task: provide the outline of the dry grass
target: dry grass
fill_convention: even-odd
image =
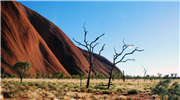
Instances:
[[[2,96],[6,99],[11,99],[13,98],[19,100],[19,99],[42,100],[42,99],[49,100],[132,100],[130,99],[135,100],[143,99],[143,100],[156,98],[156,99],[160,98],[156,95],[151,96],[151,89],[149,88],[153,88],[159,81],[160,80],[149,81],[151,80],[145,80],[147,81],[141,80],[136,80],[132,79],[130,80],[126,80],[126,83],[121,80],[113,80],[112,83],[113,84],[110,89],[106,89],[107,79],[92,79],[91,81],[90,88],[86,90],[85,86],[86,80],[83,80],[83,83],[81,87],[80,84],[80,80],[78,79],[24,79],[22,84],[19,83],[19,79],[2,79],[1,82],[2,80],[1,87],[2,85],[1,91],[2,93],[1,98]],[[174,81],[178,81],[180,84],[180,80],[172,80]]]

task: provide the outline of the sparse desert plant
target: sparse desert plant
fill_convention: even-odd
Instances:
[[[100,84],[98,84],[93,87],[96,89],[101,89],[102,90],[107,89],[104,85]]]
[[[147,70],[144,66],[144,80],[145,82],[147,71]]]
[[[161,81],[156,85],[154,89],[152,89],[152,92],[153,94],[157,94],[162,98],[160,99],[164,100],[164,96],[168,94],[168,88],[171,81],[168,79],[167,80]]]
[[[80,87],[79,83],[79,79],[63,79],[59,80],[55,79],[24,79],[22,84],[19,84],[19,80],[15,79],[2,79],[2,95],[4,95],[5,99],[9,97],[11,99],[22,98],[33,99],[33,98],[37,99],[41,99],[45,98],[47,99],[56,98],[62,100],[66,98],[67,97],[70,99],[74,99],[74,97],[78,97],[78,99],[93,99],[88,97],[90,97],[90,95],[99,95],[95,98],[98,100],[103,100],[103,98],[101,97],[107,96],[106,100],[115,100],[116,95],[118,100],[123,96],[123,100],[127,100],[127,98],[131,98],[131,100],[135,100],[133,99],[139,100],[138,95],[139,97],[139,92],[148,96],[152,99],[152,96],[149,92],[150,87],[155,87],[153,82],[147,83],[148,82],[144,83],[143,79],[140,84],[141,85],[136,85],[136,81],[129,79],[124,83],[124,82],[119,83],[119,80],[114,80],[112,85],[111,85],[110,89],[107,89],[107,84],[104,82],[108,81],[103,79],[98,79],[92,80],[92,82],[89,87],[90,88],[86,88],[85,86]],[[172,95],[168,94],[167,96],[166,94],[166,98],[170,100],[179,100],[178,95]],[[173,83],[174,85],[169,86],[168,92],[172,94],[173,94],[176,86],[178,88],[177,83]],[[153,96],[156,96],[155,99],[157,98],[158,100],[159,96],[155,94]],[[128,90],[131,95],[128,95]],[[78,96],[74,95],[78,93]],[[156,83],[158,82],[157,80]],[[133,96],[134,98],[131,97]]]
[[[125,82],[126,77],[123,69],[122,76],[123,82]]]
[[[180,84],[178,82],[174,82],[170,87],[168,90],[168,100],[180,100]]]
[[[129,61],[133,61],[136,59],[126,59],[126,56],[134,54],[136,52],[140,52],[145,50],[141,49],[138,49],[140,48],[136,47],[130,52],[126,52],[127,49],[131,47],[134,47],[134,45],[130,45],[125,43],[123,39],[123,44],[121,52],[118,53],[118,51],[117,53],[115,48],[114,47],[114,52],[115,54],[113,56],[113,62],[110,72],[108,83],[108,89],[109,89],[111,84],[111,80],[113,76],[113,70],[115,65],[116,67],[116,64]],[[117,59],[121,58],[120,59],[120,60]]]
[[[107,77],[103,74],[98,72],[95,73],[95,78],[98,79],[105,79]]]
[[[124,91],[120,88],[119,88],[115,91],[118,93],[122,93]]]
[[[97,100],[97,99],[94,95],[90,95],[90,98],[93,100]]]
[[[59,79],[64,77],[64,75],[60,72],[55,73],[53,74],[55,78],[58,78]]]
[[[95,38],[96,39],[90,42],[87,40],[87,35],[88,31],[86,29],[85,25],[83,26],[84,32],[84,39],[83,43],[79,42],[74,39],[73,39],[77,44],[86,48],[88,52],[88,61],[90,65],[89,66],[88,76],[87,81],[86,88],[88,88],[90,83],[91,73],[93,69],[93,57],[94,49],[98,44],[98,42],[97,42],[104,34],[101,35]],[[103,45],[99,52],[99,56],[104,49],[104,46],[106,45]]]
[[[13,66],[14,71],[15,70],[16,71],[20,78],[20,83],[22,83],[23,76],[24,78],[26,74],[26,71],[30,69],[30,67],[31,67],[29,62],[19,62],[17,63]]]
[[[128,91],[128,94],[138,94],[139,92],[139,91],[135,89],[132,89]]]
[[[102,93],[105,94],[112,94],[112,91],[111,91],[107,89],[108,90],[102,90]]]

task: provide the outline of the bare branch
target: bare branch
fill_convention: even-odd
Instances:
[[[100,43],[96,43],[93,47],[92,45],[92,49],[94,49],[94,47],[95,47]]]
[[[143,49],[141,50],[136,47],[134,50],[128,53],[125,53],[121,59],[118,61],[114,63],[116,64],[122,62],[124,58],[128,55],[130,55],[137,51],[139,52],[144,51]]]
[[[73,39],[77,44],[82,46],[85,47],[87,46],[77,41],[73,38]]]
[[[97,41],[98,39],[99,41],[99,37],[100,38],[105,34],[101,34],[103,35],[98,36],[95,40],[90,43],[90,45],[91,45]]]
[[[87,38],[87,34],[88,30],[87,32],[85,25],[83,25],[84,33],[84,42],[87,46],[88,44]]]
[[[123,44],[122,49],[126,49],[132,46],[133,46],[135,45],[126,44],[124,38],[123,40]]]
[[[124,44],[121,52],[119,53],[118,54],[115,50],[114,60],[115,60],[120,56],[122,55],[124,51],[129,47],[125,45],[127,44]]]
[[[114,51],[115,55],[119,55],[118,54],[115,48],[114,47]]]
[[[133,61],[135,61],[135,59],[128,59],[121,61],[122,62]]]
[[[147,71],[145,67],[143,67],[144,69],[144,77],[146,75]]]
[[[101,53],[104,49],[105,45],[104,43],[99,52],[99,55],[101,55]]]

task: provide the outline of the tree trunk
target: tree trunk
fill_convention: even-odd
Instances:
[[[82,85],[82,75],[80,75],[80,88]]]
[[[91,52],[89,53],[90,57],[89,60],[90,66],[88,74],[88,77],[86,87],[87,89],[89,87],[91,74],[92,69],[93,65],[92,60],[92,53]]]
[[[109,79],[108,84],[108,90],[110,88],[112,75],[113,69],[113,68],[112,66]]]
[[[125,78],[124,71],[123,69],[123,82],[125,82]]]
[[[20,75],[20,83],[22,83],[22,78],[23,78],[21,74]]]

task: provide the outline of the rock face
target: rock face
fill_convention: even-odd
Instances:
[[[17,62],[23,61],[27,61],[31,63],[31,69],[27,73],[30,75],[32,75],[40,72],[46,74],[58,72],[62,72],[64,74],[69,76],[75,74],[83,73],[87,75],[89,68],[89,64],[85,55],[85,51],[82,52],[79,48],[75,46],[71,40],[66,36],[64,32],[51,22],[37,13],[19,3],[14,1],[10,2],[1,2],[1,23],[2,27],[1,38],[1,65],[2,71],[11,74],[17,74],[12,70],[12,66]],[[101,72],[106,75],[109,70],[111,66],[107,65],[111,62],[105,62],[109,60],[104,60],[101,56],[101,60],[97,60],[97,65],[102,67],[96,67],[97,71]],[[117,72],[120,71],[116,68]],[[95,56],[95,58],[99,58]]]

